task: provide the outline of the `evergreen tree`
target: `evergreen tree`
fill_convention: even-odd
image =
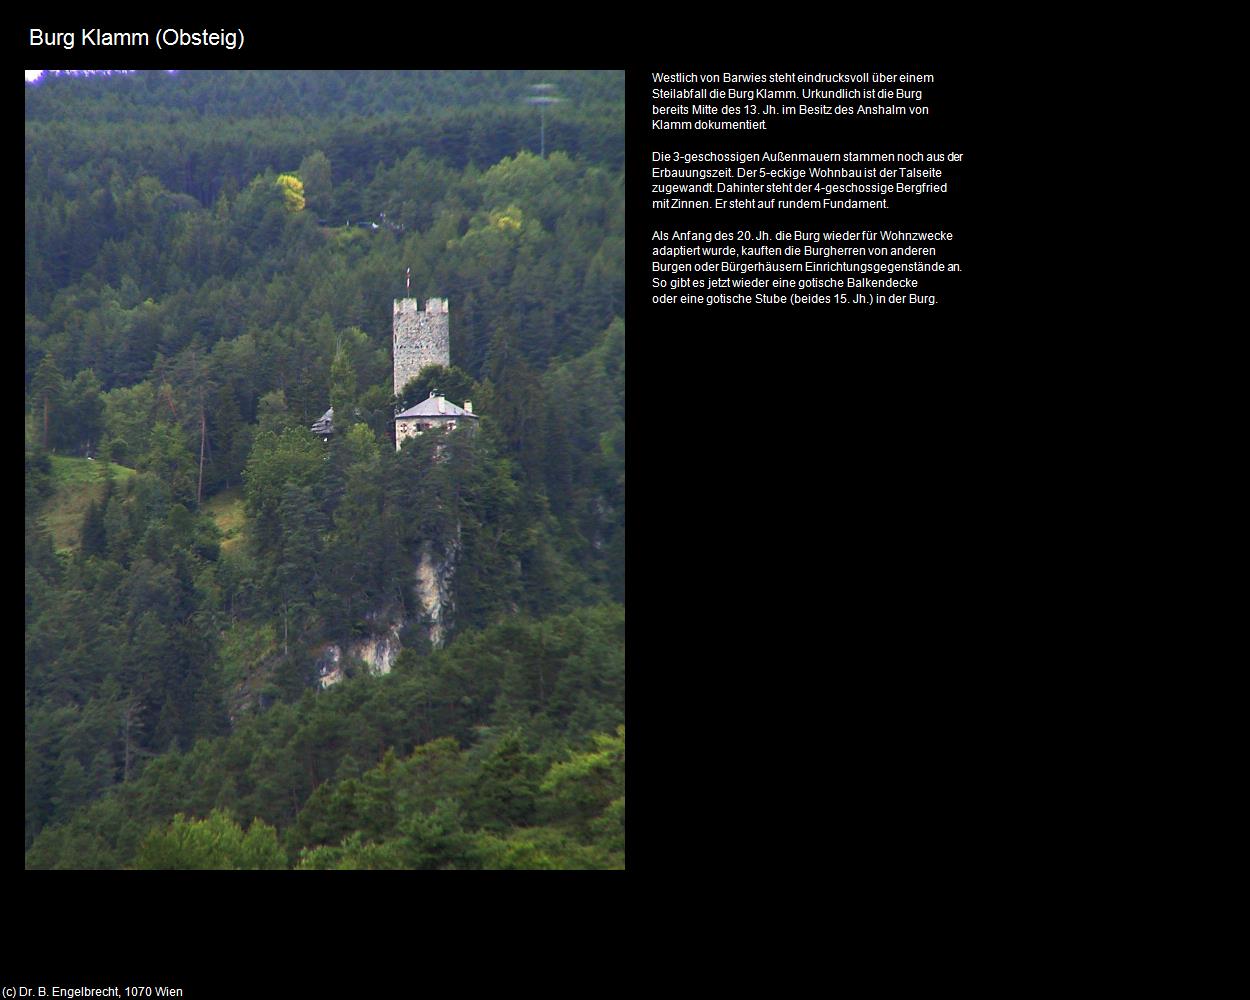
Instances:
[[[42,429],[42,445],[45,450],[49,449],[52,424],[52,413],[59,411],[65,392],[65,381],[53,357],[48,353],[39,364],[32,381],[32,392]]]
[[[528,825],[534,819],[541,769],[537,760],[526,752],[519,732],[514,730],[502,738],[482,765],[468,795],[467,808],[472,825],[489,830],[504,830],[511,827]]]
[[[65,389],[63,419],[55,436],[57,445],[66,450],[72,450],[84,454],[92,453],[104,430],[104,402],[101,393],[101,383],[92,369],[86,369],[79,372]]]

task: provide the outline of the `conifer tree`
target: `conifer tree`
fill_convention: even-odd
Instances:
[[[46,451],[49,446],[51,423],[51,414],[60,407],[65,391],[65,381],[51,354],[46,354],[35,372],[32,384],[32,393],[36,403],[42,426],[42,444]]]

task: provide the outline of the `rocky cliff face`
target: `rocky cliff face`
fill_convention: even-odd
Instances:
[[[388,616],[389,625],[382,634],[349,642],[344,647],[337,644],[326,644],[320,648],[316,665],[319,684],[323,689],[343,680],[345,663],[362,660],[372,674],[385,674],[390,671],[402,648],[399,632],[412,621],[423,625],[432,647],[439,648],[448,636],[453,623],[454,605],[453,580],[460,549],[458,526],[456,536],[447,552],[441,552],[429,543],[422,544],[415,572],[415,593],[419,606],[408,620],[402,615]]]
[[[454,608],[454,597],[452,583],[460,549],[459,530],[457,525],[456,538],[445,553],[440,553],[429,543],[423,543],[416,571],[416,596],[421,608],[422,618],[427,623],[428,637],[432,646],[436,649],[443,644],[453,624]]]

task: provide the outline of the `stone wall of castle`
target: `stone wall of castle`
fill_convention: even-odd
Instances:
[[[397,396],[409,381],[417,376],[421,369],[429,365],[450,366],[448,301],[442,298],[430,298],[422,310],[416,298],[394,299],[393,316],[393,364],[394,392]]]

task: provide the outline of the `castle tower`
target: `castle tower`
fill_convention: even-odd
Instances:
[[[447,298],[428,298],[423,311],[415,298],[394,299],[393,314],[393,366],[394,392],[397,396],[409,381],[417,376],[421,369],[430,365],[450,366],[449,347],[449,319]]]

